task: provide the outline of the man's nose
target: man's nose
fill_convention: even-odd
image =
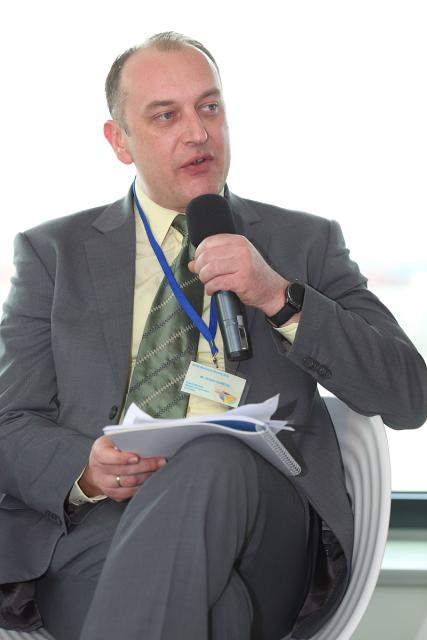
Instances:
[[[183,142],[186,144],[202,144],[206,142],[208,138],[208,134],[204,125],[198,113],[196,112],[191,112],[186,115],[184,119],[183,128]]]

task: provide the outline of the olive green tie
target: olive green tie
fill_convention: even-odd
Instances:
[[[165,276],[156,294],[146,322],[130,384],[125,409],[133,402],[153,417],[166,418],[180,418],[186,415],[189,396],[180,390],[190,363],[196,357],[199,337],[199,332],[181,307]],[[177,282],[188,300],[200,316],[203,309],[204,287],[197,275],[190,272],[187,267],[190,257],[189,253],[190,245],[185,214],[176,216],[172,224],[183,236],[182,248],[171,267]]]

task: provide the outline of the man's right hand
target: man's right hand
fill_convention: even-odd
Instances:
[[[157,470],[167,462],[165,458],[143,458],[133,452],[124,452],[117,450],[108,437],[102,436],[94,442],[91,450],[88,463],[78,483],[82,491],[89,497],[104,495],[117,501],[121,501],[131,498],[137,491],[140,485]]]

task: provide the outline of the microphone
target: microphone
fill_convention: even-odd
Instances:
[[[235,234],[235,229],[231,211],[228,201],[221,196],[213,194],[207,194],[196,197],[189,202],[186,211],[188,231],[191,242],[196,247],[207,237],[221,233]],[[240,301],[236,294],[230,291],[218,291],[213,296],[219,325],[227,358],[231,361],[239,361],[249,359],[252,355],[248,335],[245,325],[244,318]]]

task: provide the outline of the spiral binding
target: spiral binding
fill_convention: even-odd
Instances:
[[[297,462],[280,442],[270,431],[266,430],[263,434],[263,438],[267,441],[267,443],[273,451],[274,451],[286,468],[291,476],[296,476],[301,474],[301,467]]]

